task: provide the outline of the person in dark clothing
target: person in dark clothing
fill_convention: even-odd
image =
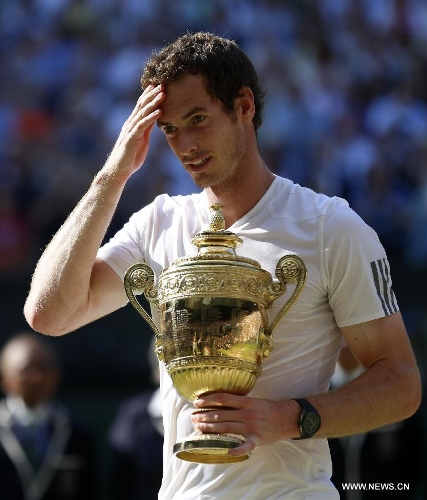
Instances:
[[[0,355],[0,367],[1,387],[6,397],[0,401],[0,472],[1,498],[5,500],[92,500],[96,499],[95,449],[95,442],[92,430],[76,420],[67,408],[52,399],[59,384],[60,373],[57,357],[49,344],[40,336],[25,332],[13,336],[4,346]]]

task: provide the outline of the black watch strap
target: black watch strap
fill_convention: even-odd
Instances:
[[[297,438],[291,438],[295,440],[307,439],[313,437],[319,429],[321,424],[321,418],[318,412],[315,407],[304,398],[294,398],[294,400],[300,405],[301,409],[301,413],[299,421],[299,425],[301,436]]]

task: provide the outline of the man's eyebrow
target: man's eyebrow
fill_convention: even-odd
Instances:
[[[187,114],[182,117],[183,120],[187,119],[191,116],[195,114],[203,112],[207,112],[207,108],[205,107],[198,106],[193,108],[187,113]]]
[[[195,106],[197,107],[193,107],[188,113],[181,117],[182,120],[185,120],[192,116],[192,115],[203,112],[207,112],[208,108],[200,106]],[[157,126],[160,127],[164,126],[171,125],[171,123],[159,119],[157,122]]]

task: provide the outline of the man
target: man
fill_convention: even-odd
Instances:
[[[294,498],[299,499],[336,499],[338,495],[330,480],[331,471],[330,456],[326,438],[354,434],[409,417],[420,404],[420,376],[392,289],[386,255],[375,233],[342,200],[317,194],[274,175],[264,162],[258,149],[256,129],[262,124],[263,93],[251,62],[234,42],[206,33],[186,34],[150,58],[142,77],[143,93],[121,131],[112,153],[78,205],[47,247],[36,268],[25,307],[26,319],[33,328],[48,335],[62,335],[113,311],[127,303],[122,280],[128,266],[144,260],[157,274],[179,257],[196,253],[190,239],[209,223],[209,206],[215,203],[222,205],[227,228],[242,237],[245,256],[259,261],[262,267],[273,274],[276,262],[285,253],[297,253],[308,268],[308,281],[296,305],[283,317],[274,332],[275,347],[263,366],[263,372],[248,397],[225,394],[212,394],[200,397],[194,404],[198,408],[216,406],[217,410],[192,415],[193,406],[178,395],[162,365],[161,380],[164,427],[164,474],[159,499],[225,498],[229,500]],[[127,180],[143,163],[148,153],[150,133],[157,122],[172,149],[203,193],[182,197],[160,196],[134,216],[111,241],[99,249]],[[228,453],[235,456],[251,453],[250,460],[231,465],[201,465],[179,460],[172,453],[173,443],[193,431],[243,434],[245,442]],[[327,392],[343,337],[366,370],[361,376],[335,392]],[[321,416],[321,427],[304,428],[312,418],[318,423]],[[282,304],[277,299],[271,318]]]
[[[43,338],[32,333],[22,333],[14,336],[6,343],[0,354],[0,365],[1,387],[6,396],[0,403],[0,484],[1,498],[12,500],[93,500],[95,496],[94,453],[93,438],[91,431],[73,419],[68,410],[52,399],[59,384],[59,367],[55,353]]]

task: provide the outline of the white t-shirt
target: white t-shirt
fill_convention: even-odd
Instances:
[[[253,209],[227,229],[241,237],[244,243],[237,248],[237,254],[257,260],[273,277],[277,262],[284,254],[295,253],[302,258],[308,270],[306,284],[298,300],[273,330],[274,348],[270,356],[264,359],[262,373],[249,396],[275,400],[308,396],[327,392],[334,371],[341,342],[341,336],[338,328],[371,320],[396,312],[398,308],[392,289],[388,263],[385,252],[374,231],[364,223],[343,199],[318,194],[280,177],[276,177],[269,189]],[[203,465],[183,461],[173,456],[173,445],[194,431],[190,419],[192,405],[177,394],[165,369],[161,365],[161,383],[165,435],[163,484],[158,497],[163,500],[264,500],[289,499],[308,500],[339,499],[338,493],[330,482],[331,464],[328,444],[326,439],[282,440],[270,445],[256,448],[249,460],[231,465]],[[159,196],[151,204],[132,216],[129,221],[98,253],[122,278],[132,263],[143,262],[149,263],[157,276],[177,258],[198,253],[191,240],[195,234],[207,228],[210,216],[207,194],[203,193],[180,197]],[[276,300],[268,314],[270,323],[294,289],[293,285],[288,285],[286,294]]]

